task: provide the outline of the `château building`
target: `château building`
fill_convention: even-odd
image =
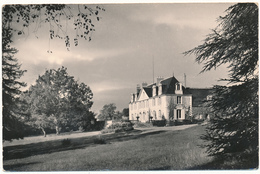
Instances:
[[[149,85],[148,86],[146,82],[141,85],[137,85],[136,93],[131,94],[131,101],[129,104],[129,120],[138,120],[142,122],[148,122],[152,120],[164,120],[162,119],[171,120],[182,120],[187,119],[192,116],[192,94],[173,76],[165,79],[161,78],[157,78],[157,82]]]

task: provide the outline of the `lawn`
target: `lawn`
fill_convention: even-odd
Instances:
[[[20,146],[7,147],[3,150],[8,150],[8,154],[4,160],[4,169],[14,171],[85,171],[108,170],[177,170],[188,169],[205,164],[213,160],[205,154],[205,149],[198,147],[204,143],[200,138],[201,134],[203,134],[205,130],[204,126],[198,125],[185,130],[173,131],[158,131],[147,134],[141,134],[137,131],[127,134],[108,135],[104,137],[106,144],[94,144],[93,137],[73,139],[66,144],[60,140],[60,141],[43,142],[35,144],[31,144]],[[16,153],[16,155],[12,155],[11,153]]]

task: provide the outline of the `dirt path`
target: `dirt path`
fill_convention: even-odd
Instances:
[[[14,140],[11,142],[7,141],[3,142],[3,147],[9,146],[22,145],[33,143],[35,143],[49,141],[62,139],[66,139],[69,138],[69,139],[85,137],[98,135],[99,133],[100,135],[101,131],[94,131],[92,132],[79,132],[68,134],[62,134],[58,135],[54,134],[47,135],[46,137],[40,136],[25,137],[24,139],[20,140]]]
[[[69,138],[70,139],[93,136],[101,134],[101,131],[95,131],[91,132],[74,132],[70,134],[66,133],[67,134],[62,134],[58,135],[54,134],[47,135],[47,137],[40,136],[26,137],[24,139],[20,140],[14,140],[11,142],[7,141],[3,142],[3,147],[12,146],[29,144],[34,143],[49,141],[56,140],[65,139]],[[143,132],[140,134],[144,134],[152,132],[161,131],[173,131],[186,129],[190,127],[196,126],[198,124],[193,124],[189,125],[172,126],[166,127],[158,127],[140,128],[135,128],[136,130],[140,130]]]
[[[158,127],[142,128],[134,128],[137,130],[141,130],[143,134],[144,133],[158,131],[164,130],[165,131],[171,131],[182,130],[198,125],[196,124],[192,124],[188,125],[184,125],[174,126],[162,127]]]

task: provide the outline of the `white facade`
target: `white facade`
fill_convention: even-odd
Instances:
[[[172,77],[164,80],[162,79],[155,84],[140,87],[138,86],[136,94],[132,94],[132,98],[129,104],[129,120],[138,120],[142,122],[148,122],[151,120],[164,120],[162,119],[171,120],[183,120],[192,115],[192,94],[185,94],[185,88],[179,83],[175,77]]]

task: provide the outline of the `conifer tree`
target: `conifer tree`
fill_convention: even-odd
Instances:
[[[21,138],[23,138],[23,125],[18,105],[20,101],[19,98],[20,92],[21,94],[20,88],[27,85],[24,83],[19,81],[20,77],[24,74],[25,71],[20,69],[21,65],[17,63],[17,59],[13,57],[17,52],[16,48],[11,48],[7,46],[3,45],[2,50],[2,89],[3,105],[2,109],[3,117],[3,139],[6,140],[10,140],[16,138],[16,139]]]
[[[258,164],[258,122],[259,118],[258,109],[259,104],[258,101],[258,55],[258,6],[253,3],[239,3],[230,7],[226,10],[227,14],[223,17],[219,17],[219,25],[208,35],[203,44],[188,51],[184,54],[195,54],[197,63],[205,63],[202,72],[208,71],[214,69],[223,64],[228,64],[229,72],[229,79],[223,79],[228,82],[228,86],[214,86],[215,91],[212,102],[209,103],[212,110],[213,117],[207,128],[207,134],[203,137],[210,142],[207,146],[207,152],[211,155],[219,157],[234,157],[238,160],[246,160],[250,159],[249,167],[256,167]]]

